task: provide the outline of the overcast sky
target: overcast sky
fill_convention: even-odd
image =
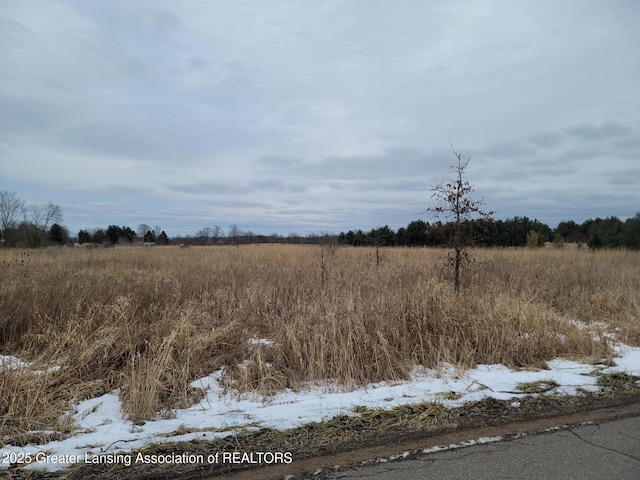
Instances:
[[[75,235],[79,229],[144,223],[161,226],[169,235],[192,234],[203,227],[219,225],[226,231],[231,224],[256,233],[309,233],[389,226],[396,229],[418,218],[429,221],[430,190],[455,160],[450,147],[471,155],[467,178],[497,217],[529,216],[555,227],[558,222],[616,215],[624,219],[640,210],[640,1],[573,1],[283,0],[139,1],[119,0],[0,0],[0,190],[10,190],[27,203],[52,202],[61,205],[65,224]]]

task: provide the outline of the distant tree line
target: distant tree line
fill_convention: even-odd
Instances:
[[[138,226],[137,232],[126,226],[110,225],[107,229],[79,230],[77,242],[110,245],[126,245],[142,243],[160,245],[179,244],[187,246],[210,245],[241,245],[266,243],[299,244],[325,244],[336,243],[355,246],[442,246],[450,244],[451,225],[437,221],[432,223],[421,220],[415,220],[395,231],[386,225],[366,231],[359,229],[336,235],[328,233],[313,233],[303,236],[293,232],[287,235],[274,233],[269,235],[259,234],[230,225],[226,233],[220,226],[206,227],[192,235],[168,237],[166,233],[157,226],[153,229],[144,224]],[[536,219],[518,216],[504,220],[478,219],[465,222],[466,230],[477,246],[486,247],[511,247],[540,246],[550,241],[559,247],[566,243],[582,243],[593,249],[606,248],[621,248],[640,249],[640,211],[635,216],[623,221],[616,217],[589,219],[580,224],[573,221],[563,221],[554,229]]]
[[[616,217],[589,219],[580,224],[573,221],[563,221],[554,229],[536,219],[532,220],[527,217],[516,217],[504,220],[477,219],[465,222],[470,237],[474,238],[476,246],[517,247],[541,245],[547,242],[553,242],[557,247],[566,243],[582,243],[594,249],[605,248],[619,248],[640,249],[640,212],[624,221]],[[429,223],[422,220],[415,220],[395,232],[387,225],[367,231],[360,230],[341,232],[337,237],[341,244],[357,246],[441,246],[450,244],[451,229],[449,224],[439,222]]]
[[[294,232],[284,235],[276,233],[268,234],[257,234],[249,230],[243,230],[233,223],[228,229],[226,233],[218,224],[211,227],[206,227],[198,231],[195,235],[179,236],[173,237],[171,243],[186,245],[236,245],[273,243],[280,244],[324,244],[332,242],[337,244],[337,236],[329,233],[312,233],[305,236],[302,236]]]
[[[76,242],[80,244],[125,245],[147,244],[156,245],[180,244],[187,245],[237,245],[261,243],[314,244],[339,244],[357,246],[441,246],[449,244],[452,231],[450,224],[438,222],[431,223],[421,220],[415,220],[395,231],[386,225],[366,231],[352,230],[335,235],[328,233],[310,234],[302,236],[292,232],[285,236],[275,233],[268,235],[256,234],[232,224],[226,232],[218,225],[201,229],[194,235],[170,237],[158,226],[152,228],[146,224],[140,224],[136,231],[127,226],[109,225],[106,229],[100,228],[79,230],[77,238],[72,237],[66,227],[61,224],[63,216],[60,206],[52,203],[27,205],[16,196],[15,192],[0,191],[0,247],[41,247],[51,245],[67,245]],[[582,243],[594,249],[607,248],[619,248],[640,249],[640,211],[635,216],[623,221],[615,216],[585,220],[581,225],[573,221],[563,221],[554,229],[536,219],[532,220],[527,217],[516,217],[504,220],[479,219],[466,221],[467,230],[477,246],[517,247],[541,245],[549,241],[558,246],[568,243]]]
[[[6,247],[36,248],[51,245],[63,245],[69,242],[70,236],[68,229],[61,224],[63,216],[60,206],[52,203],[44,204],[34,204],[28,205],[17,197],[16,193],[11,191],[0,191],[0,245]]]
[[[153,229],[145,224],[140,224],[136,231],[127,226],[111,225],[107,228],[83,229],[78,232],[77,243],[82,244],[91,244],[107,246],[144,244],[163,245],[201,246],[210,245],[238,245],[269,243],[314,244],[333,242],[337,244],[337,236],[329,234],[310,234],[304,237],[292,232],[286,236],[275,233],[268,235],[256,234],[249,230],[242,230],[236,225],[231,225],[225,234],[220,226],[206,227],[200,230],[194,235],[176,236],[169,238],[163,229],[157,226]]]
[[[138,226],[138,233],[127,226],[110,225],[105,229],[99,228],[91,230],[79,230],[77,242],[81,245],[86,244],[99,244],[108,246],[141,244],[158,245],[169,245],[170,241],[165,231],[158,227],[151,229],[147,224],[142,224]]]

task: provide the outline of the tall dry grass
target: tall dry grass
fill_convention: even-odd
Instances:
[[[640,257],[638,252],[554,250],[477,250],[477,260],[465,274],[462,295],[454,294],[450,272],[442,267],[446,256],[442,251],[425,249],[386,249],[380,258],[371,250],[309,246],[254,245],[245,247],[68,249],[30,251],[0,250],[0,351],[34,363],[18,371],[0,367],[0,398],[9,399],[2,408],[2,442],[19,441],[21,432],[69,429],[61,414],[75,401],[119,389],[125,412],[132,421],[145,421],[197,401],[203,393],[189,386],[194,379],[224,367],[223,383],[231,390],[270,394],[286,388],[296,389],[308,382],[331,380],[350,387],[379,381],[405,379],[414,365],[436,368],[445,362],[469,368],[479,363],[502,363],[511,367],[544,366],[545,361],[559,356],[600,361],[613,355],[606,335],[598,337],[575,320],[615,334],[622,341],[640,345]],[[44,375],[33,372],[53,366],[61,367]]]

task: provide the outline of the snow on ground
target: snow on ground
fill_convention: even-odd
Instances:
[[[80,428],[75,435],[67,439],[46,444],[21,447],[9,445],[0,449],[0,467],[7,467],[21,457],[31,459],[32,463],[25,468],[53,471],[64,468],[78,461],[89,461],[99,455],[113,455],[127,452],[154,443],[212,439],[229,435],[245,428],[263,428],[286,429],[346,414],[356,415],[353,407],[390,408],[399,405],[426,402],[439,402],[450,408],[485,398],[508,399],[525,395],[516,393],[518,384],[543,380],[554,381],[559,385],[554,392],[570,395],[578,394],[578,388],[595,391],[597,378],[588,374],[599,368],[605,373],[616,371],[640,375],[640,349],[620,345],[614,367],[597,366],[559,359],[548,362],[549,370],[512,370],[500,365],[480,365],[471,370],[460,371],[448,366],[438,371],[415,368],[410,381],[372,384],[362,389],[345,393],[335,386],[314,387],[298,392],[286,391],[266,400],[247,397],[243,398],[223,393],[218,381],[221,375],[219,371],[193,382],[192,386],[204,389],[207,393],[201,402],[187,409],[173,411],[174,418],[149,421],[142,425],[135,425],[123,418],[118,391],[78,403],[72,416]],[[0,368],[15,368],[25,364],[16,357],[0,357]],[[520,402],[514,401],[511,406],[516,409]]]
[[[0,369],[16,369],[28,367],[30,364],[21,360],[17,357],[13,356],[4,356],[0,355]]]

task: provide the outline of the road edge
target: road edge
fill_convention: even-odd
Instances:
[[[423,454],[423,450],[434,447],[453,445],[488,437],[502,437],[503,441],[521,434],[530,435],[537,434],[554,429],[568,429],[581,424],[590,423],[598,424],[630,417],[640,416],[640,395],[626,395],[612,398],[603,405],[577,411],[572,413],[517,420],[505,423],[475,426],[438,432],[427,432],[421,436],[408,439],[398,438],[397,442],[360,448],[356,450],[297,460],[288,465],[277,465],[223,475],[228,480],[286,479],[287,480],[311,478],[322,480],[328,473],[383,461],[402,461]]]

